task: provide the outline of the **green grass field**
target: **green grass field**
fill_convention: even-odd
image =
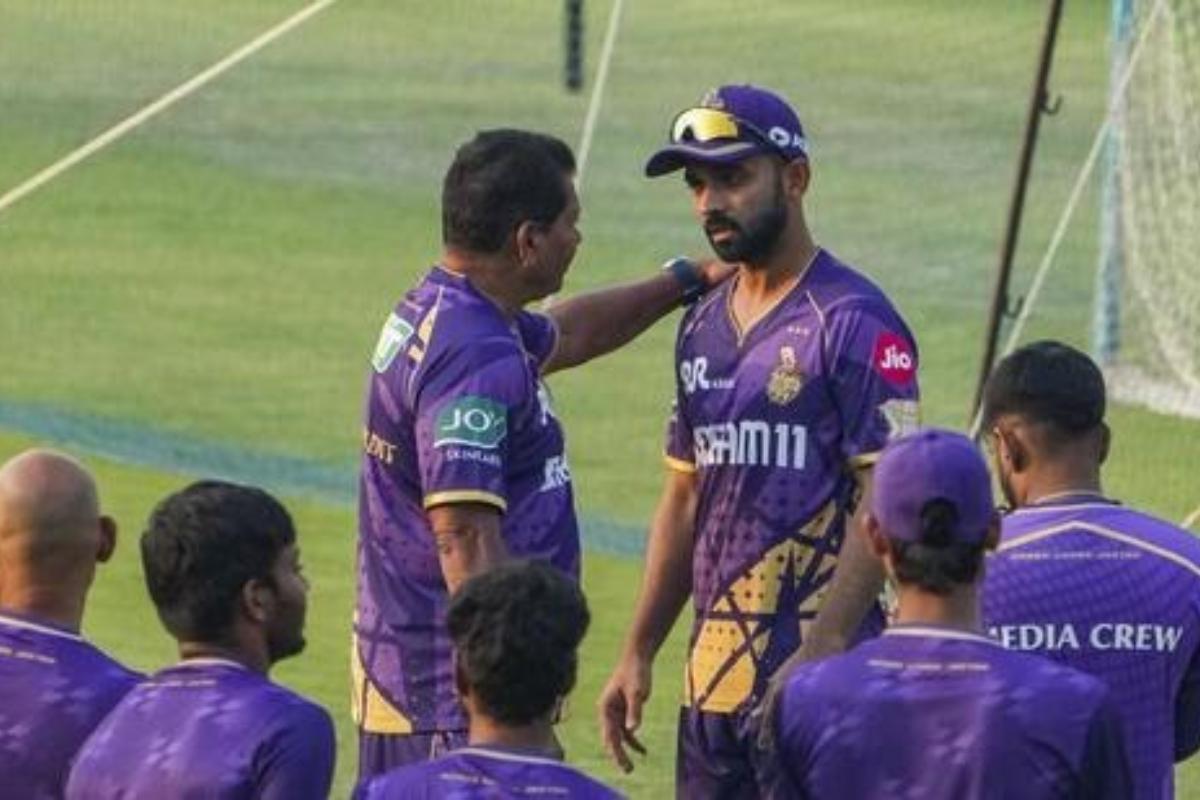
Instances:
[[[354,469],[366,359],[393,299],[438,256],[438,184],[455,146],[479,128],[509,125],[543,129],[577,143],[589,98],[561,89],[561,7],[552,2],[456,0],[428,3],[343,0],[211,84],[0,214],[0,424],[0,458],[36,442],[57,442],[84,455],[100,474],[105,501],[124,526],[124,544],[95,587],[86,625],[89,636],[139,668],[160,666],[172,655],[143,594],[133,541],[153,502],[197,473],[230,470],[284,491],[298,519],[312,590],[308,652],[279,669],[280,678],[326,704],[338,720],[342,747],[336,794],[346,795],[355,763],[347,700],[354,519],[346,494]],[[925,421],[962,427],[974,382],[995,258],[1042,24],[1042,2],[902,0],[717,3],[713,0],[663,3],[629,0],[583,184],[585,241],[566,286],[571,292],[646,273],[673,252],[705,250],[678,180],[644,181],[639,169],[674,114],[716,83],[747,80],[778,88],[796,103],[814,146],[810,218],[820,242],[867,271],[895,297],[921,341]],[[0,194],[302,7],[301,0],[208,0],[193,3],[0,0]],[[565,738],[572,759],[639,798],[670,791],[676,702],[681,694],[680,631],[663,652],[647,726],[651,756],[627,779],[603,764],[592,707],[629,617],[641,566],[630,556],[659,489],[661,425],[669,403],[673,325],[665,322],[625,351],[552,380],[588,531],[606,531],[586,561],[585,581],[596,614]],[[1064,106],[1044,123],[1013,287],[1024,291],[1100,120],[1107,82],[1107,2],[1068,3],[1051,84]],[[1189,468],[1200,456],[1195,424],[1122,407],[1112,414],[1117,443],[1108,476],[1111,493],[1178,520],[1200,503]],[[1070,230],[1026,337],[1054,335],[1086,345],[1098,232],[1094,186]],[[612,0],[587,3],[587,65],[593,74]],[[1180,796],[1200,796],[1200,771],[1184,767]]]

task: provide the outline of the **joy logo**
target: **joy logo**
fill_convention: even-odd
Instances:
[[[698,390],[708,390],[710,386],[707,376],[708,362],[706,357],[698,357],[693,359],[683,361],[679,368],[681,381],[683,385],[685,394],[691,395]]]
[[[477,396],[465,396],[442,408],[437,417],[433,447],[449,445],[464,445],[490,449],[497,447],[507,433],[507,414],[504,406],[488,398]]]
[[[906,385],[913,380],[916,370],[916,360],[907,341],[903,337],[891,332],[883,332],[876,338],[872,362],[875,368],[886,380],[895,385]]]

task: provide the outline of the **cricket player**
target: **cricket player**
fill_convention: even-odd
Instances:
[[[987,467],[975,444],[960,434],[930,428],[890,444],[877,463],[865,535],[898,589],[897,621],[880,636],[838,656],[802,665],[789,676],[772,723],[776,744],[772,750],[779,781],[763,794],[789,800],[877,799],[966,800],[973,798],[1120,800],[1130,797],[1130,780],[1118,716],[1108,687],[1094,677],[1043,658],[1009,651],[982,633],[978,600],[985,550],[994,547],[1000,531]]]
[[[577,584],[557,569],[542,561],[509,562],[466,581],[452,599],[446,624],[456,650],[456,682],[469,719],[469,744],[440,758],[400,768],[362,784],[354,796],[361,800],[399,800],[451,796],[460,800],[490,800],[497,798],[561,797],[579,800],[614,800],[620,795],[562,762],[553,729],[576,679],[579,646],[589,623],[588,607]]]
[[[643,749],[635,733],[650,689],[652,661],[690,595],[695,613],[679,727],[676,786],[679,797],[754,797],[751,738],[744,717],[764,696],[771,678],[795,656],[814,619],[841,553],[850,632],[876,634],[884,621],[875,601],[882,585],[882,570],[862,545],[842,547],[856,498],[868,491],[871,466],[887,440],[916,427],[918,397],[916,344],[906,324],[880,289],[813,240],[802,205],[810,178],[807,141],[796,113],[780,96],[759,87],[729,85],[711,91],[698,106],[679,113],[671,127],[669,144],[646,163],[649,177],[681,170],[697,216],[719,258],[738,265],[738,273],[695,305],[680,322],[676,348],[676,405],[667,427],[666,456],[668,475],[650,531],[642,589],[620,660],[598,703],[606,748],[623,770],[633,768],[626,748]]]
[[[87,594],[95,576],[97,564],[108,561],[116,546],[116,524],[110,516],[101,515],[95,482],[83,466],[65,454],[44,450],[32,450],[19,454],[0,467],[0,795],[29,800],[48,800],[62,797],[72,759],[89,734],[140,678],[84,639],[80,633]]]
[[[84,745],[73,766],[66,794],[69,800],[153,800],[196,797],[219,800],[326,800],[332,780],[335,746],[332,721],[325,710],[268,679],[268,671],[275,662],[301,652],[308,584],[302,575],[294,527],[288,513],[273,497],[258,489],[214,481],[198,482],[163,500],[153,512],[141,542],[142,559],[148,590],[164,626],[178,641],[181,662],[158,672],[127,694]]]
[[[580,540],[564,438],[543,377],[619,347],[672,309],[697,298],[732,268],[677,260],[651,278],[561,301],[542,314],[525,307],[558,291],[580,241],[578,201],[573,184],[574,161],[570,148],[555,138],[525,131],[498,130],[482,132],[459,149],[443,181],[443,252],[439,261],[397,304],[385,324],[374,355],[367,394],[359,509],[358,588],[353,647],[354,716],[360,732],[359,777],[439,755],[466,742],[467,721],[455,684],[450,637],[444,625],[449,596],[464,580],[512,557],[538,558],[577,578],[580,567]]]
[[[1119,504],[1102,492],[1101,468],[1109,449],[1110,433],[1105,421],[1106,395],[1102,373],[1086,355],[1059,342],[1040,341],[1016,350],[996,367],[984,390],[984,429],[991,444],[1000,485],[1014,511],[1004,517],[999,551],[989,559],[983,595],[984,620],[991,635],[1007,647],[1041,654],[1102,678],[1111,689],[1124,722],[1134,782],[1131,799],[1174,798],[1173,765],[1200,749],[1200,545],[1195,536],[1167,522]]]

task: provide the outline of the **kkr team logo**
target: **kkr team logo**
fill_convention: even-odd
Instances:
[[[372,359],[373,367],[378,374],[386,371],[414,331],[413,326],[407,321],[392,312],[382,329]]]
[[[767,397],[773,403],[779,405],[785,405],[791,402],[800,393],[804,383],[804,377],[796,361],[794,349],[789,346],[782,346],[779,352],[780,361],[770,374],[767,385]]]
[[[494,450],[503,440],[507,432],[507,419],[506,408],[501,404],[483,396],[465,396],[452,402],[440,411],[437,416],[433,446],[462,445]]]

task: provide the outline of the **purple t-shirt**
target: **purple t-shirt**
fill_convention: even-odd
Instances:
[[[36,800],[62,797],[72,759],[87,737],[113,707],[142,677],[122,666],[76,634],[57,627],[6,614],[0,616],[0,796]]]
[[[418,733],[467,727],[454,686],[450,640],[444,622],[448,596],[426,510],[442,503],[480,502],[503,511],[502,535],[511,554],[546,560],[575,578],[580,572],[580,540],[562,431],[539,373],[556,346],[557,332],[549,317],[524,311],[510,321],[465,278],[437,267],[399,303],[385,324],[373,358],[367,401],[360,492],[354,712],[360,728],[370,733]]]
[[[547,798],[573,798],[577,800],[615,800],[621,796],[612,789],[559,761],[495,747],[471,746],[453,752],[436,760],[401,768],[361,783],[354,793],[354,800],[435,800],[446,798],[457,800],[525,800],[532,797]]]
[[[242,665],[218,659],[194,659],[160,671],[126,695],[80,750],[72,769],[66,795],[69,800],[153,800],[194,797],[209,800],[326,800],[330,789],[335,756],[333,723],[325,710]]]
[[[983,597],[983,618],[992,636],[1010,648],[1037,652],[1103,679],[1110,687],[1124,722],[1137,798],[1173,798],[1173,763],[1200,750],[1200,541],[1177,526],[1110,502],[1084,496],[1020,509],[1004,517],[999,550],[989,559]]]
[[[1130,785],[1119,720],[1106,686],[1093,677],[1038,657],[1009,651],[983,636],[929,626],[897,626],[846,653],[800,667],[788,681],[775,718],[776,752],[771,796],[798,800],[818,798],[957,800],[961,798],[1123,800],[1129,797]]]
[[[666,456],[670,468],[697,473],[699,493],[694,558],[693,597],[696,614],[688,664],[686,703],[699,710],[728,713],[757,700],[769,676],[799,646],[802,630],[814,617],[835,564],[855,486],[854,466],[870,463],[888,440],[916,428],[918,411],[916,344],[903,320],[875,285],[822,250],[798,284],[746,333],[739,332],[731,314],[732,279],[706,297],[682,319],[676,345],[676,406],[668,426]],[[883,621],[877,609],[864,624],[864,634],[878,631]]]

